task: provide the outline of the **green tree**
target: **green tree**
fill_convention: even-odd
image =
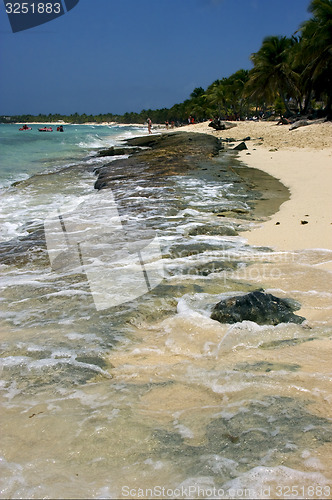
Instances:
[[[193,91],[190,95],[191,98],[197,98],[203,96],[205,92],[203,88],[202,87],[198,87],[193,90]]]
[[[271,105],[279,95],[280,96],[288,113],[290,113],[288,102],[289,98],[297,96],[297,84],[298,76],[293,70],[290,63],[291,59],[291,48],[294,42],[290,38],[278,36],[269,36],[264,39],[261,47],[258,52],[252,54],[251,57],[254,67],[250,72],[245,92],[248,97],[255,100],[263,100]]]
[[[313,18],[303,23],[301,29],[302,36],[301,45],[301,50],[298,56],[301,58],[305,66],[301,76],[301,80],[309,95],[314,92],[316,98],[325,98],[326,103],[325,112],[329,119],[332,119],[332,18],[332,0],[312,0],[308,10],[313,13]]]
[[[279,97],[278,96],[274,104],[274,107],[276,115],[279,115],[282,120],[283,113],[284,114],[285,113],[285,109],[284,104],[281,98]]]
[[[243,115],[245,100],[244,94],[244,90],[245,86],[248,81],[249,77],[249,70],[240,69],[224,81],[227,108],[230,110],[231,114],[240,117]]]
[[[221,80],[217,80],[207,89],[206,98],[209,104],[213,106],[213,108],[217,113],[220,118],[223,114],[227,113],[226,98],[226,89],[224,84]]]

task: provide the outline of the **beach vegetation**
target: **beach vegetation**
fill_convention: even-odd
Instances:
[[[226,105],[226,91],[225,86],[222,81],[218,80],[211,85],[207,90],[205,96],[210,105],[216,110],[216,115],[220,116],[225,113],[227,108]]]
[[[312,18],[302,24],[301,29],[301,49],[297,55],[297,59],[301,58],[304,66],[301,76],[302,85],[307,94],[306,101],[308,106],[312,98],[325,101],[324,113],[332,120],[332,16],[332,0],[312,0],[308,10],[313,14]]]
[[[205,93],[204,89],[202,87],[198,87],[193,90],[193,91],[190,95],[191,99],[198,98],[204,95]]]
[[[251,59],[255,67],[250,71],[249,78],[244,90],[245,95],[252,100],[262,100],[268,103],[274,102],[277,97],[281,98],[288,115],[291,115],[288,102],[291,97],[295,97],[297,93],[297,76],[291,65],[291,48],[293,43],[291,39],[284,36],[269,36],[264,39],[261,48],[255,53],[251,55]]]
[[[286,111],[283,101],[279,95],[276,100],[274,106],[274,108],[275,114],[282,118]]]

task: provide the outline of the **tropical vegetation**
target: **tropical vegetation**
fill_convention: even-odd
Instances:
[[[69,116],[54,114],[33,116],[28,115],[0,117],[0,122],[18,122],[52,122],[62,120],[66,123],[107,122],[136,123],[144,123],[149,116],[154,123],[174,122],[179,123],[187,122],[188,116],[193,116],[197,122],[218,116],[224,119],[241,119],[257,116],[276,116],[307,115],[332,118],[332,0],[311,0],[308,10],[313,16],[302,24],[292,37],[280,36],[269,36],[264,39],[259,50],[249,56],[253,65],[251,70],[240,69],[227,78],[218,79],[205,89],[201,87],[195,88],[188,99],[169,108],[143,110],[139,113],[128,112],[123,115],[117,115],[110,113],[96,115],[88,115],[75,113]]]

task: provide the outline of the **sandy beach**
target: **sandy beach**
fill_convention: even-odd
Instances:
[[[253,245],[268,245],[278,250],[323,249],[332,249],[332,122],[315,123],[290,131],[288,125],[276,125],[276,122],[260,122],[247,121],[233,123],[236,127],[222,131],[216,131],[208,126],[209,122],[184,127],[180,129],[208,133],[221,138],[233,138],[239,141],[248,136],[252,139],[246,143],[248,149],[239,152],[239,158],[250,167],[258,168],[268,173],[281,181],[290,191],[290,199],[281,206],[279,211],[268,221],[264,225],[242,234]]]

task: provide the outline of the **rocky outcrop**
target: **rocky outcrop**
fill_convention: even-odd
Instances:
[[[98,151],[97,157],[101,157],[121,155],[127,155],[132,154],[139,151],[140,149],[141,148],[116,147],[112,146],[112,147]]]
[[[297,310],[301,307],[297,302],[291,299],[281,299],[270,294],[259,291],[255,291],[244,295],[231,297],[221,301],[215,306],[210,317],[222,323],[235,323],[245,321],[251,321],[261,325],[276,325],[280,323],[292,323],[301,324],[306,318],[294,314],[293,311]]]
[[[221,143],[217,138],[204,134],[180,132],[151,136],[147,136],[134,138],[126,140],[126,145],[137,148],[140,150],[126,159],[120,159],[97,169],[95,172],[98,176],[95,186],[97,190],[113,187],[113,183],[119,170],[123,176],[123,180],[133,180],[142,176],[155,178],[172,175],[180,175],[200,167],[202,161],[207,161],[218,153],[222,147]]]

